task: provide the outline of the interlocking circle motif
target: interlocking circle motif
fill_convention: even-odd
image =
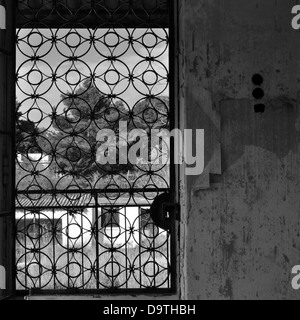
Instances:
[[[170,163],[161,160],[169,155],[169,145],[145,143],[135,133],[139,131],[146,137],[150,136],[151,130],[164,131],[170,129],[169,88],[169,39],[168,20],[169,2],[165,0],[115,1],[100,0],[92,1],[74,0],[18,0],[18,13],[16,89],[17,93],[16,106],[16,255],[17,289],[66,290],[96,290],[169,289],[171,285],[171,255],[173,246],[170,232],[162,230],[155,226],[149,213],[150,205],[159,194],[170,191]],[[115,140],[99,139],[99,133],[104,131],[114,132]],[[135,161],[125,161],[132,150],[136,150]],[[121,135],[120,123],[126,126],[128,134]],[[107,158],[117,162],[103,161]]]

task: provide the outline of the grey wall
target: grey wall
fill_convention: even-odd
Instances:
[[[299,110],[300,88],[300,33],[291,28],[291,9],[297,2],[289,0],[180,0],[180,44],[181,48],[180,65],[180,103],[186,118],[184,127],[205,130],[205,172],[199,177],[190,177],[186,179],[183,209],[185,213],[182,226],[185,230],[182,240],[186,254],[184,263],[182,284],[184,297],[191,299],[299,299],[300,293],[291,288],[291,268],[300,263],[300,147],[300,114]],[[251,79],[256,72],[264,76],[265,103],[266,109],[264,113],[254,113],[255,100],[252,96],[253,85]]]

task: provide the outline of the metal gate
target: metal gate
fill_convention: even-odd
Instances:
[[[167,291],[174,289],[175,279],[174,251],[175,247],[173,221],[169,227],[155,225],[151,206],[154,200],[163,193],[172,194],[170,183],[173,172],[172,166],[166,159],[170,153],[161,143],[153,144],[153,130],[157,133],[165,132],[171,129],[172,113],[170,104],[169,35],[169,22],[170,6],[167,0],[141,1],[122,0],[118,1],[58,1],[18,1],[17,21],[16,128],[16,248],[17,290],[65,291],[90,290],[119,291]]]

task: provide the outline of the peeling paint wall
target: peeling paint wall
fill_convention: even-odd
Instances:
[[[291,288],[291,268],[300,263],[300,80],[300,33],[291,28],[291,9],[297,2],[290,0],[188,0],[180,2],[180,42],[181,46],[180,67],[180,103],[185,112],[185,128],[205,129],[205,172],[199,177],[187,177],[186,184],[185,214],[182,225],[185,255],[183,290],[184,298],[193,299],[300,299],[300,293]],[[264,77],[263,88],[266,96],[262,101],[266,107],[264,114],[254,112],[255,99],[251,96],[254,86],[251,79],[257,72]]]

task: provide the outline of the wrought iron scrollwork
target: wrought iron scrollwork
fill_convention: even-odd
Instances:
[[[165,157],[169,150],[158,145],[149,147],[141,144],[135,162],[119,161],[123,154],[120,146],[126,146],[128,150],[142,141],[134,135],[136,129],[149,137],[152,129],[162,132],[170,129],[169,86],[169,70],[168,0],[145,1],[130,0],[108,1],[28,0],[18,2],[17,58],[16,145],[16,209],[17,289],[42,289],[46,290],[71,289],[99,290],[104,289],[170,289],[172,272],[171,255],[173,248],[170,232],[161,229],[154,224],[149,213],[150,206],[157,196],[170,190],[170,165],[164,161],[148,161]],[[116,141],[115,163],[109,161],[109,148],[101,154],[107,143],[99,133],[106,130],[115,133]],[[120,122],[132,136],[129,140],[120,134]]]

